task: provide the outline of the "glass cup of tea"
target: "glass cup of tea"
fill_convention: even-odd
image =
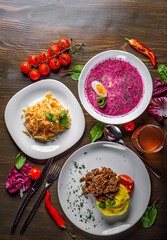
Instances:
[[[141,152],[144,153],[154,153],[160,151],[163,147],[165,143],[165,134],[160,127],[157,126],[152,124],[146,124],[136,129],[136,130],[131,137],[133,145]]]

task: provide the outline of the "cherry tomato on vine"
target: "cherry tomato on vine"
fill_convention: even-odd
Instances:
[[[60,51],[59,47],[57,45],[53,45],[49,47],[49,52],[50,56],[54,56],[56,53],[57,55],[56,56],[58,56]]]
[[[60,63],[63,65],[67,65],[71,62],[71,58],[69,54],[65,53],[62,53],[59,57]]]
[[[26,74],[27,74],[31,71],[32,67],[30,66],[29,62],[23,62],[20,67],[21,71]]]
[[[55,58],[53,58],[49,60],[49,65],[52,70],[55,70],[59,69],[61,64],[60,63],[59,59]]]
[[[120,176],[120,183],[125,186],[126,189],[128,193],[131,193],[133,191],[135,183],[134,182],[128,175],[122,174]]]
[[[67,39],[63,38],[58,41],[58,47],[61,49],[59,50],[64,50],[70,47],[70,43]]]
[[[31,55],[28,60],[30,64],[33,64],[31,65],[36,66],[40,63],[38,55]]]
[[[41,65],[40,63],[39,70],[40,74],[43,75],[48,75],[50,71],[50,68],[48,64],[46,63],[42,63]]]
[[[29,172],[29,174],[28,174],[31,179],[36,180],[40,177],[41,173],[41,171],[37,168],[31,168]]]
[[[39,56],[39,60],[42,62],[47,60],[50,56],[51,55],[47,52],[41,52]]]
[[[135,127],[135,123],[132,121],[124,124],[124,128],[128,131],[133,131]]]
[[[35,69],[34,69],[30,71],[29,76],[31,79],[35,81],[39,79],[40,77],[40,75],[39,70]]]

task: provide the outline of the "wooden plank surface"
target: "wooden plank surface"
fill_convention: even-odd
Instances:
[[[105,50],[116,49],[127,51],[133,54],[143,61],[149,70],[151,74],[153,81],[159,76],[157,68],[153,68],[149,58],[139,53],[132,48],[124,38],[133,38],[137,39],[154,51],[156,56],[157,65],[163,64],[167,64],[167,6],[165,0],[91,0],[77,1],[71,0],[67,1],[63,0],[57,1],[52,0],[44,1],[29,1],[23,0],[7,1],[0,1],[0,109],[0,138],[1,136],[0,147],[1,152],[0,159],[0,191],[1,195],[0,200],[0,239],[5,240],[13,239],[22,240],[37,239],[35,240],[71,239],[67,232],[63,231],[55,224],[47,213],[44,207],[44,201],[40,206],[31,223],[24,235],[19,234],[20,229],[29,212],[38,196],[40,191],[32,198],[24,212],[16,230],[14,234],[10,234],[10,229],[17,212],[23,200],[18,195],[12,196],[5,191],[5,185],[6,179],[13,165],[19,150],[11,138],[6,128],[4,120],[4,112],[6,105],[12,96],[25,87],[33,83],[29,78],[24,76],[20,70],[20,65],[23,61],[27,61],[28,57],[33,54],[40,54],[41,51],[47,50],[49,46],[57,42],[61,37],[73,38],[78,42],[83,42],[85,45],[85,50],[78,53],[71,63],[69,69],[78,64],[83,65],[93,56]],[[129,230],[114,237],[105,237],[105,239],[126,239],[130,240],[134,239],[139,240],[143,239],[148,240],[154,239],[161,240],[166,239],[166,217],[167,213],[166,202],[167,192],[166,188],[167,154],[167,145],[158,153],[144,156],[150,164],[156,168],[162,175],[162,179],[158,179],[149,171],[152,187],[150,203],[159,195],[161,201],[157,204],[158,216],[156,221],[152,228],[148,229],[144,229],[141,225],[140,221],[133,227]],[[83,136],[77,144],[57,158],[56,161],[62,166],[69,156],[80,147],[90,143],[90,136],[89,132],[96,122],[82,107],[86,121],[86,128]],[[54,184],[50,189],[52,200],[57,209],[66,221],[71,231],[75,233],[77,239],[83,240],[104,239],[103,237],[99,237],[88,234],[80,230],[70,222],[61,209],[57,194],[57,184]],[[49,76],[42,77],[40,81],[47,78],[56,79],[65,84],[73,93],[80,103],[77,87],[78,83],[72,80],[68,75],[64,76],[51,72]],[[140,126],[146,123],[152,123],[159,126],[167,133],[167,120],[165,119],[162,123],[158,123],[146,110],[140,117],[135,120],[136,127]],[[131,142],[131,133],[128,133],[124,130],[123,125],[120,125],[126,143],[137,153]],[[42,169],[43,165],[38,162],[31,162],[31,166],[36,166]],[[105,140],[104,135],[100,140]]]

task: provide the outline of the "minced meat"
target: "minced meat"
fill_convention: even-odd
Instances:
[[[82,186],[82,188],[84,195],[91,194],[95,197],[95,199],[101,202],[105,202],[114,199],[115,195],[119,188],[120,181],[120,177],[115,174],[110,168],[103,167],[101,171],[97,168],[92,170],[86,174],[85,181],[85,185]]]

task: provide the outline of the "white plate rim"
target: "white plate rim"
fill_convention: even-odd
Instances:
[[[146,66],[139,58],[132,54],[128,52],[120,50],[107,50],[109,51],[104,51],[96,55],[89,60],[85,65],[80,75],[79,81],[78,84],[78,91],[80,100],[83,106],[88,113],[94,118],[99,121],[103,122],[107,124],[123,124],[127,122],[131,121],[135,119],[143,113],[146,109],[150,101],[152,96],[153,86],[152,79],[149,71]],[[122,116],[112,117],[107,117],[100,114],[94,110],[93,106],[89,103],[85,96],[84,91],[84,85],[86,78],[86,72],[89,73],[89,72],[97,63],[109,58],[115,58],[125,60],[123,59],[127,57],[131,58],[138,62],[140,66],[145,72],[147,76],[147,80],[146,84],[148,84],[148,85],[147,89],[144,89],[144,95],[142,99],[141,100],[141,104],[139,104],[136,108],[126,115]],[[143,74],[142,73],[137,66],[130,62],[134,67],[136,67],[140,74],[141,75]],[[97,59],[100,58],[99,62]],[[94,60],[96,62],[93,64]],[[129,62],[129,60],[126,61]],[[146,96],[147,93],[147,98]]]
[[[123,232],[126,231],[132,227],[139,221],[142,216],[144,212],[138,216],[137,220],[132,224],[126,228],[116,232],[108,234],[97,234],[96,232],[92,233],[88,232],[82,228],[78,227],[70,218],[66,213],[65,207],[62,205],[60,197],[61,187],[61,177],[63,174],[64,169],[65,169],[67,164],[71,161],[72,161],[71,159],[79,152],[83,150],[85,151],[87,147],[89,148],[90,146],[94,145],[100,145],[107,144],[113,146],[111,145],[118,147],[121,145],[119,143],[104,141],[100,141],[98,142],[90,143],[83,146],[78,149],[73,153],[71,155],[66,161],[63,166],[60,173],[57,186],[58,196],[61,207],[68,218],[73,224],[81,230],[90,234],[96,235],[99,236],[109,236],[118,234]],[[125,146],[123,146],[126,150],[133,154],[138,160],[140,164],[145,170],[146,176],[147,174],[148,185],[147,200],[145,203],[145,210],[150,200],[151,192],[151,183],[149,175],[147,170],[144,164],[138,156],[129,148]]]
[[[46,79],[31,84],[25,87],[16,93],[8,102],[5,109],[4,116],[5,123],[8,131],[11,137],[15,143],[20,149],[22,151],[28,156],[34,159],[43,160],[56,156],[67,150],[77,143],[82,136],[84,132],[85,128],[85,118],[82,110],[80,105],[76,98],[67,86],[61,82],[57,80],[53,79]],[[59,88],[61,92],[62,90],[63,89],[72,102],[74,106],[75,106],[77,111],[76,115],[76,119],[80,119],[80,129],[78,126],[78,133],[73,135],[73,140],[69,139],[70,140],[66,146],[64,143],[64,147],[62,151],[60,148],[62,148],[58,146],[58,150],[55,150],[51,152],[46,153],[44,152],[41,154],[33,149],[33,152],[27,149],[21,144],[19,139],[15,136],[16,132],[11,128],[11,121],[9,117],[10,112],[15,102],[22,98],[26,92],[30,92],[32,89],[33,91],[47,87],[49,88],[51,85],[50,90],[53,94],[52,88],[53,86]],[[35,143],[40,145],[42,143],[39,143],[32,138],[32,141],[35,141]],[[27,137],[27,142],[28,138],[24,133],[23,136]],[[56,143],[56,139],[52,144]],[[71,120],[71,127],[73,123]],[[41,100],[43,97],[45,96],[41,96]],[[69,131],[70,127],[69,129],[65,132]],[[18,117],[21,118],[21,116]]]

